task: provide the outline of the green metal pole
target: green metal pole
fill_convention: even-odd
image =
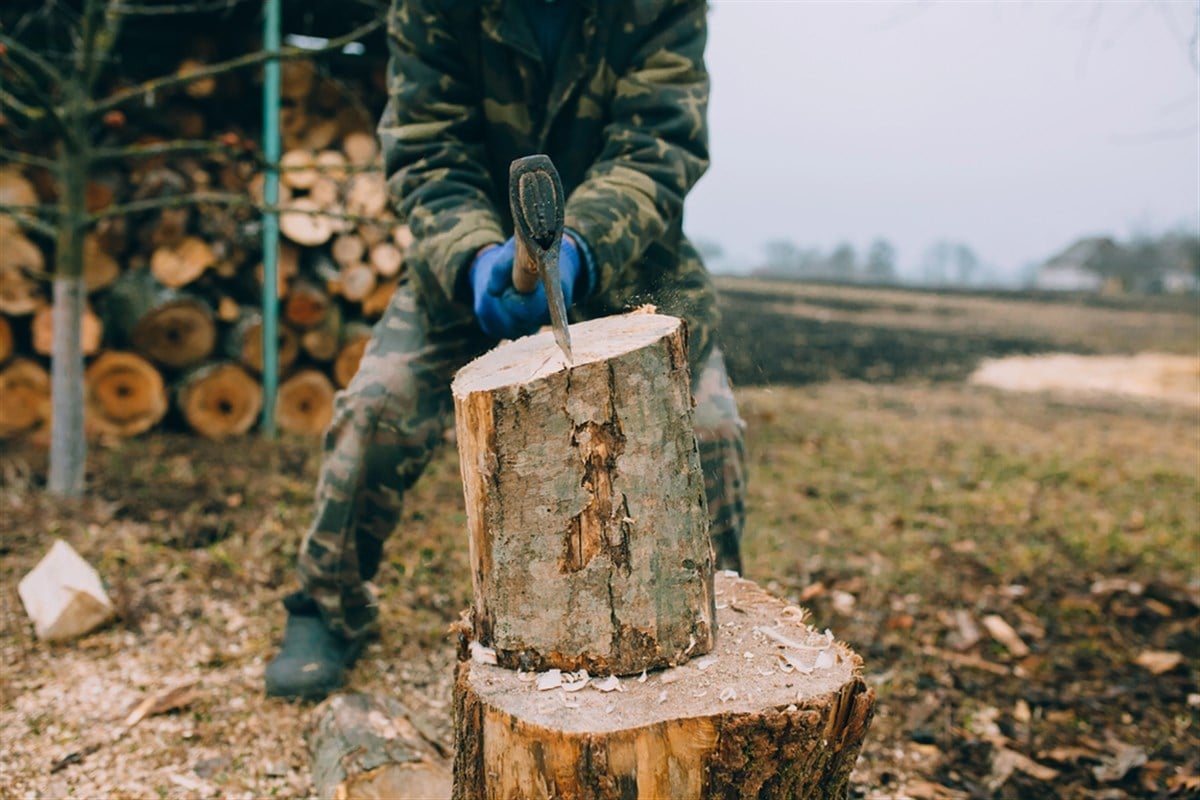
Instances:
[[[264,274],[263,278],[262,309],[263,398],[261,427],[264,434],[272,438],[276,434],[275,407],[278,384],[278,321],[277,265],[279,237],[279,217],[274,208],[278,205],[279,189],[278,163],[280,158],[279,116],[280,110],[280,65],[276,58],[265,62],[263,93],[263,153],[267,164],[264,185],[264,200],[269,210],[264,213],[262,241]],[[269,53],[277,53],[280,47],[280,0],[265,0],[263,47]]]

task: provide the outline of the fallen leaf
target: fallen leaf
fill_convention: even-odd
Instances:
[[[998,747],[993,758],[992,771],[987,784],[990,791],[996,791],[1009,779],[1014,771],[1019,771],[1039,781],[1048,782],[1054,781],[1059,776],[1059,771],[1043,765],[1016,751],[1002,747]]]
[[[1101,764],[1094,767],[1092,771],[1098,781],[1103,783],[1121,781],[1129,771],[1144,764],[1148,760],[1146,752],[1142,747],[1123,743],[1115,740],[1109,743],[1111,754],[1103,759]]]
[[[1173,670],[1182,663],[1183,659],[1182,653],[1171,651],[1145,650],[1136,657],[1135,663],[1155,675],[1161,675]]]

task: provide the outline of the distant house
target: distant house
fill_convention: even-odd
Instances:
[[[1047,260],[1038,271],[1034,281],[1034,288],[1049,291],[1095,292],[1101,290],[1105,283],[1105,276],[1102,270],[1104,264],[1109,263],[1119,247],[1112,239],[1105,237],[1091,237],[1077,241],[1061,253]]]

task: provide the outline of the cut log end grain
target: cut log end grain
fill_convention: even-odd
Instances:
[[[287,433],[313,437],[323,432],[328,426],[332,418],[335,387],[326,375],[316,370],[303,370],[288,378],[279,386],[276,408],[276,418],[281,430]]]
[[[363,316],[368,319],[378,319],[385,312],[398,285],[398,279],[393,278],[379,282],[367,297],[363,300],[361,305]]]
[[[146,360],[133,353],[112,351],[102,354],[85,372],[85,416],[89,433],[105,436],[130,437],[148,430],[159,422],[168,410],[168,399],[161,374]]]
[[[337,184],[346,180],[347,176],[347,157],[339,151],[325,149],[315,155],[315,165],[320,175],[333,181]]]
[[[12,316],[23,316],[33,313],[42,304],[41,291],[37,281],[27,275],[22,270],[0,268],[0,312]]]
[[[13,271],[22,271],[32,275],[44,274],[46,264],[44,255],[41,249],[24,235],[19,234],[13,235],[6,235],[0,249],[0,272]]]
[[[414,240],[411,230],[408,225],[396,225],[392,231],[392,239],[395,245],[400,249],[402,253],[406,253],[411,246]]]
[[[375,288],[377,283],[377,277],[375,272],[369,264],[359,263],[342,269],[339,278],[339,285],[342,296],[353,302],[361,302],[366,299]]]
[[[283,316],[287,323],[300,329],[306,330],[320,325],[328,315],[331,305],[331,298],[323,289],[306,280],[298,280],[291,285],[285,298],[283,306]]]
[[[239,365],[217,362],[200,367],[181,378],[178,388],[178,405],[189,427],[206,438],[221,439],[246,433],[253,425],[261,409],[262,399],[261,387],[255,378]]]
[[[721,640],[712,655],[677,668],[613,682],[597,682],[570,693],[548,681],[534,681],[516,671],[469,661],[459,664],[455,692],[455,796],[464,800],[488,797],[531,797],[553,780],[558,796],[586,799],[609,797],[613,786],[623,787],[622,797],[679,797],[834,798],[846,796],[849,777],[874,712],[874,693],[861,678],[861,660],[845,646],[803,624],[803,612],[768,595],[753,583],[718,573],[715,583]]]
[[[349,233],[340,235],[333,240],[330,249],[330,255],[337,264],[343,267],[363,261],[366,254],[366,247],[361,237]]]
[[[374,217],[382,213],[387,208],[387,188],[382,172],[362,172],[355,175],[351,180],[348,187],[346,197],[346,209],[349,214],[359,216]]]
[[[42,432],[48,429],[51,413],[50,376],[46,369],[34,361],[26,359],[17,359],[0,370],[0,438],[9,438]]]
[[[310,198],[300,198],[289,203],[280,215],[279,224],[281,233],[297,245],[308,247],[314,247],[325,243],[332,237],[337,227],[336,221],[327,214],[320,213],[325,210]]]
[[[185,368],[202,362],[212,354],[216,345],[216,326],[209,308],[198,300],[191,298],[178,298],[164,303],[146,312],[139,320],[133,330],[131,340],[132,347],[158,363],[170,368]]]
[[[287,151],[280,159],[279,166],[281,183],[295,190],[309,190],[319,177],[313,152],[307,149],[295,149]]]
[[[31,328],[33,349],[36,353],[48,356],[52,354],[54,341],[53,307],[47,304],[40,307],[33,317]],[[103,323],[90,307],[85,307],[80,323],[80,341],[84,355],[92,355],[99,351],[103,337]]]
[[[120,267],[116,260],[105,250],[101,238],[94,234],[88,234],[84,240],[84,281],[87,292],[91,293],[108,287],[114,283],[120,274]]]
[[[374,161],[378,152],[377,140],[373,133],[362,131],[355,131],[346,134],[342,141],[342,148],[351,164],[360,168],[370,166]]]
[[[2,166],[0,170],[0,205],[15,206],[33,206],[39,204],[39,198],[33,183],[24,176],[17,168],[10,166]]]
[[[216,78],[212,76],[194,79],[184,85],[184,92],[190,97],[198,99],[210,97],[216,91]],[[205,69],[208,65],[201,61],[194,59],[186,59],[179,64],[176,73],[178,77],[184,78]]]
[[[384,241],[377,244],[371,248],[368,259],[369,262],[379,276],[389,278],[398,275],[403,263],[403,253],[394,243]]]
[[[180,288],[197,280],[207,269],[215,264],[216,260],[213,248],[198,237],[185,237],[176,247],[159,247],[153,251],[150,262],[151,271],[161,284],[171,288]]]
[[[260,374],[263,370],[262,317],[256,310],[247,310],[243,316],[228,333],[224,349],[228,356],[243,365]],[[278,330],[278,344],[277,355],[279,372],[284,372],[294,363],[299,353],[299,339],[296,332],[286,325],[279,325]]]

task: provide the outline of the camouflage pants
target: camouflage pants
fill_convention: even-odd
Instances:
[[[374,629],[378,615],[377,602],[368,583],[380,565],[384,543],[399,520],[403,498],[421,474],[443,436],[445,421],[454,408],[450,385],[454,372],[493,345],[469,316],[442,325],[431,321],[419,306],[410,283],[400,284],[384,317],[377,324],[352,384],[337,395],[333,420],[324,440],[325,453],[317,490],[314,520],[301,545],[298,570],[304,590],[317,601],[330,625],[343,635],[356,638]],[[694,419],[711,521],[711,534],[718,568],[741,570],[740,539],[744,523],[745,465],[743,430],[720,352],[714,348],[692,383],[697,405]]]

